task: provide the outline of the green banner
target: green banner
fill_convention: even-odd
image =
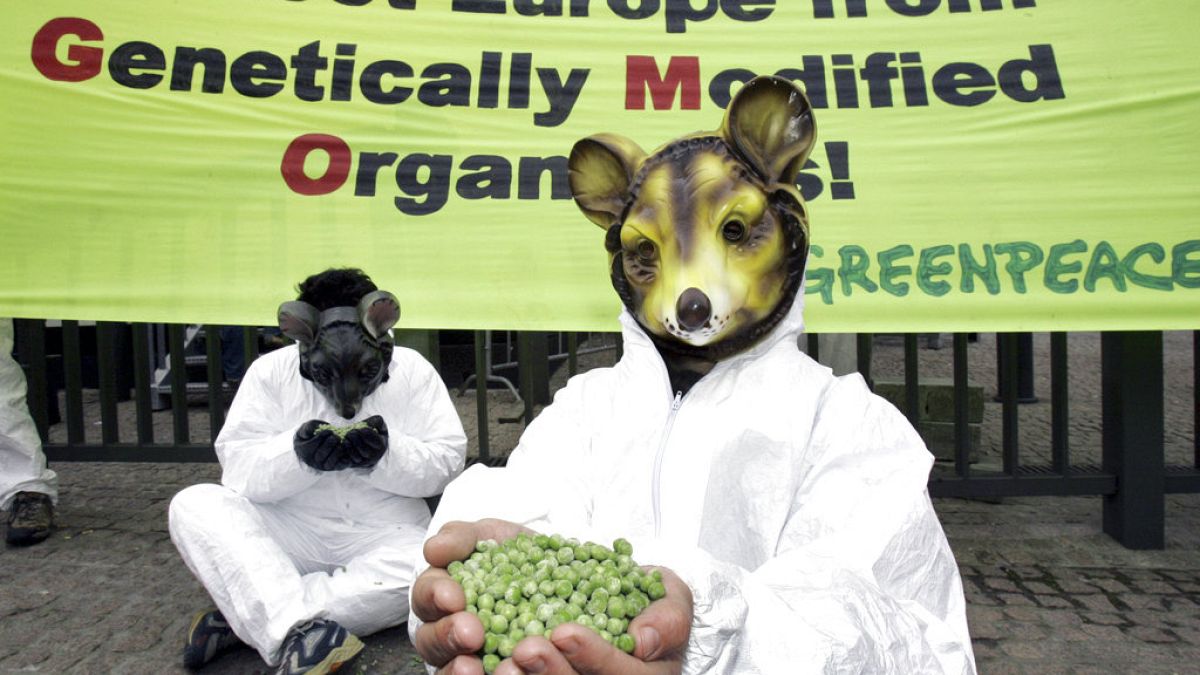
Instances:
[[[9,3],[0,15],[0,229],[0,316],[268,325],[299,279],[330,266],[360,266],[401,299],[403,327],[612,330],[621,304],[609,284],[602,231],[582,217],[569,196],[565,158],[576,139],[601,131],[619,132],[649,149],[686,132],[716,128],[732,92],[755,74],[777,73],[803,84],[816,110],[819,142],[798,183],[809,202],[813,245],[806,290],[809,324],[816,331],[1177,329],[1200,327],[1200,136],[1199,3],[1110,0],[221,0],[183,2],[45,0]]]

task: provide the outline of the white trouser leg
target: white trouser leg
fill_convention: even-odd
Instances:
[[[26,399],[26,383],[23,371],[11,355],[13,347],[13,323],[11,318],[0,318],[0,509],[6,509],[17,492],[26,491],[48,494],[57,504],[57,475],[46,467],[46,461],[35,425],[28,411]]]
[[[268,664],[278,664],[283,641],[292,627],[320,615],[320,610],[307,602],[306,585],[291,558],[275,539],[279,535],[262,516],[259,506],[221,485],[201,484],[184,489],[173,498],[169,510],[169,528],[171,536],[185,563],[206,589],[237,635],[256,650]]]
[[[414,579],[414,557],[421,554],[425,530],[421,527],[399,525],[361,538],[353,545],[342,550],[351,556],[342,566],[331,573],[316,572],[303,576],[307,603],[322,607],[325,615],[359,636],[365,636],[407,621],[409,610],[409,592]]]

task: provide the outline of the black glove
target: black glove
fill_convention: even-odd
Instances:
[[[321,420],[311,420],[300,426],[294,437],[293,444],[295,453],[305,464],[319,471],[329,471],[345,467],[338,467],[339,461],[342,457],[341,439],[328,428],[318,432],[317,427],[328,424]]]
[[[386,423],[381,416],[375,415],[364,420],[368,427],[351,430],[345,435],[343,453],[349,460],[349,466],[360,468],[373,468],[386,452],[388,447],[388,432]]]

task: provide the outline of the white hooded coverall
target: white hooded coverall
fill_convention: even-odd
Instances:
[[[429,531],[432,536],[446,521],[494,517],[521,523],[537,531],[605,543],[624,536],[634,544],[634,560],[673,569],[692,589],[696,607],[683,672],[735,674],[852,673],[974,673],[960,574],[926,491],[932,457],[909,422],[892,406],[869,391],[859,374],[837,378],[796,349],[803,323],[801,297],[781,324],[751,349],[720,362],[685,395],[672,392],[662,358],[628,312],[621,314],[625,352],[615,367],[593,370],[573,378],[528,428],[504,469],[474,466],[448,486]],[[411,636],[421,624],[414,615],[408,622]]]
[[[0,321],[0,510],[8,509],[13,498],[20,491],[36,492],[48,495],[57,503],[57,475],[47,467],[40,439],[34,422],[28,410],[26,396],[27,391],[25,376],[18,363],[12,357],[14,342],[13,319],[4,317]]]
[[[300,377],[298,347],[290,346],[261,356],[249,367],[214,446],[222,467],[222,485],[195,485],[180,492],[170,503],[170,534],[181,555],[240,638],[256,649],[268,664],[278,663],[281,647],[290,629],[314,618],[333,619],[355,634],[366,635],[405,621],[409,610],[408,595],[430,514],[424,497],[437,495],[465,464],[466,440],[458,415],[436,370],[415,351],[395,346],[388,379],[363,400],[361,409],[353,420],[342,419],[311,382]],[[388,427],[388,450],[374,468],[321,472],[302,463],[293,450],[293,435],[302,424],[316,418],[339,426],[358,421],[381,414]]]

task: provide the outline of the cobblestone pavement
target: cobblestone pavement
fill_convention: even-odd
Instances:
[[[1200,673],[1200,495],[1168,496],[1164,551],[1128,551],[1100,532],[1101,498],[1013,498],[990,502],[949,499],[934,500],[962,572],[975,651],[980,673]],[[166,508],[170,497],[185,486],[218,479],[218,466],[203,464],[58,463],[62,483],[58,528],[48,542],[26,549],[0,548],[0,673],[183,673],[178,663],[183,635],[192,613],[209,605],[206,595],[181,562],[166,532]],[[1190,343],[1168,334],[1168,346],[1179,363],[1168,363],[1168,457],[1186,462],[1191,441]],[[1099,447],[1098,403],[1094,420],[1084,400],[1098,400],[1099,373],[1074,359],[1092,347],[1085,337],[1072,339],[1072,445],[1082,453]],[[403,629],[397,628],[366,638],[367,648],[350,673],[422,674]],[[212,663],[204,672],[222,674],[267,672],[254,652],[241,648]],[[1022,407],[1022,443],[1044,447],[1046,431],[1037,432],[1044,412]],[[972,381],[988,385],[989,359],[986,340],[972,347]],[[949,350],[921,350],[923,374],[948,364]],[[987,426],[997,407],[989,402],[985,417],[984,444],[998,444],[998,424]],[[885,340],[873,359],[876,375],[895,361]],[[498,427],[506,440],[492,440],[497,451],[510,447],[519,425]],[[513,415],[511,401],[496,393],[493,415]],[[459,399],[465,423],[473,429],[473,397]]]

